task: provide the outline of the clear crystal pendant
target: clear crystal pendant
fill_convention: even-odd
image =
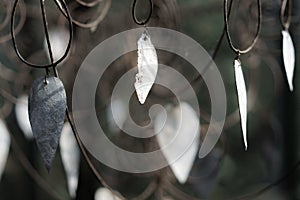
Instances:
[[[151,41],[150,36],[146,28],[145,30],[140,38],[137,43],[138,45],[138,72],[136,75],[136,81],[134,85],[137,95],[138,99],[141,104],[144,104],[149,93],[155,80],[157,74],[158,68],[158,61],[156,51]]]

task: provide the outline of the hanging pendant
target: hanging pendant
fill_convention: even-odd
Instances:
[[[283,58],[285,69],[288,82],[290,91],[293,91],[293,81],[295,62],[295,52],[293,43],[290,35],[287,29],[282,31],[283,40],[282,45],[283,43],[282,50],[283,54]]]
[[[245,82],[241,66],[241,63],[239,59],[236,59],[234,62],[235,76],[236,85],[238,97],[239,111],[240,112],[241,124],[243,136],[245,148],[246,151],[248,146],[247,141],[247,96]]]
[[[0,118],[0,181],[5,167],[9,153],[10,145],[11,141],[10,138],[9,131],[4,121]]]
[[[63,127],[61,136],[60,141],[60,150],[62,161],[65,171],[67,178],[68,187],[69,193],[72,198],[76,198],[76,192],[78,185],[79,166],[80,162],[80,152],[78,148],[77,143],[74,137],[73,132],[69,123],[65,123]]]
[[[15,107],[15,111],[16,119],[20,128],[24,134],[24,135],[28,140],[32,140],[34,136],[33,135],[32,130],[29,119],[28,106],[28,95],[24,95],[20,97],[19,97]]]
[[[167,107],[171,108],[167,115],[169,117],[164,121],[164,112],[158,113],[155,119],[154,126],[154,130],[157,134],[156,137],[161,150],[164,156],[168,162],[172,171],[174,175],[181,184],[186,183],[193,166],[198,151],[200,134],[200,126],[199,122],[200,120],[193,108],[189,104],[185,102],[181,102],[177,107],[167,106]],[[194,136],[194,141],[185,151],[175,162],[173,161],[174,157],[174,152],[178,152],[179,149],[184,149],[188,141],[188,140]],[[172,142],[174,148],[164,148]]]
[[[32,86],[31,91],[29,98],[29,117],[33,133],[39,150],[44,163],[48,171],[50,170],[52,163],[54,157],[56,152],[64,122],[65,117],[66,105],[66,95],[64,87],[62,83],[59,78],[53,77],[41,77],[34,81]]]
[[[136,75],[136,81],[134,85],[138,98],[139,102],[143,105],[154,83],[157,74],[158,68],[158,61],[156,51],[151,41],[150,36],[146,28],[142,35],[138,41],[138,72]]]

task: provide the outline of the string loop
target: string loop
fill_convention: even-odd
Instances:
[[[291,22],[291,18],[292,6],[292,1],[290,0],[284,0],[282,1],[281,12],[281,17],[280,17],[282,25],[285,29],[286,30],[288,30],[290,26]],[[288,9],[287,12],[287,17],[285,21],[285,17],[286,9]]]
[[[43,65],[39,65],[32,63],[28,61],[23,57],[19,51],[16,41],[15,31],[14,28],[16,11],[17,5],[18,7],[19,0],[15,0],[12,10],[11,21],[11,38],[12,36],[13,47],[17,55],[22,62],[34,68],[45,68],[54,67],[54,68],[66,58],[70,50],[73,37],[73,28],[72,19],[70,15],[70,13],[64,0],[60,0],[61,5],[65,11],[67,15],[67,18],[69,26],[69,33],[70,33],[69,37],[69,41],[66,49],[64,53],[61,58],[54,62],[53,58],[51,58],[52,56],[52,52],[51,48],[49,35],[47,26],[46,15],[44,7],[44,0],[41,0],[41,5],[43,17],[43,21],[46,38],[47,42],[48,50],[50,57],[51,63],[49,64]]]
[[[257,41],[260,33],[261,25],[261,17],[262,19],[261,12],[261,1],[259,0],[257,0],[258,22],[256,33],[254,38],[251,44],[246,48],[242,50],[234,46],[230,35],[229,28],[229,23],[228,4],[228,0],[224,0],[224,14],[225,30],[228,41],[229,44],[232,50],[237,54],[243,54],[247,53],[253,48]]]
[[[138,25],[144,25],[148,23],[152,15],[153,9],[153,2],[152,0],[148,0],[150,5],[150,9],[149,14],[145,20],[141,21],[140,22],[138,18],[137,20],[135,8],[136,6],[137,0],[133,0],[132,9],[132,15],[134,22]]]

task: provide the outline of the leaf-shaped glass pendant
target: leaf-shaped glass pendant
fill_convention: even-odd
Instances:
[[[136,75],[136,80],[135,84],[134,84],[139,101],[143,105],[154,83],[157,74],[158,66],[158,61],[156,51],[151,41],[149,33],[145,30],[142,35],[138,41],[138,72]]]
[[[293,91],[293,81],[295,62],[295,52],[293,43],[290,35],[288,31],[287,30],[283,30],[282,32],[283,40],[282,53],[283,51],[283,58],[286,74],[289,86],[290,91]]]
[[[236,59],[234,62],[235,76],[236,85],[238,97],[239,110],[240,114],[242,131],[244,140],[245,149],[247,150],[248,145],[247,144],[247,96],[245,82],[243,74],[240,60]]]
[[[80,153],[78,148],[77,143],[74,137],[73,132],[69,123],[65,123],[64,127],[63,127],[61,136],[60,141],[60,151],[64,168],[66,173],[69,192],[71,197],[74,198],[76,197],[76,192],[78,184],[79,165],[80,159]]]
[[[19,96],[18,101],[15,107],[15,112],[17,121],[26,138],[29,140],[31,140],[33,139],[33,135],[32,130],[29,119],[28,108],[28,96],[26,95],[24,95],[20,97]]]
[[[4,121],[1,118],[0,120],[0,180],[3,173],[6,163],[9,152],[10,144],[10,137],[9,132]]]
[[[29,98],[29,117],[33,133],[39,150],[44,163],[48,171],[50,170],[52,163],[54,157],[56,152],[64,122],[65,117],[66,105],[66,95],[64,87],[62,83],[59,78],[53,77],[40,77],[34,81],[31,90]]]
[[[195,159],[198,151],[200,134],[200,130],[199,119],[196,113],[192,107],[188,103],[184,102],[180,102],[180,106],[173,107],[168,114],[168,117],[166,121],[164,119],[164,112],[159,113],[155,119],[154,129],[157,134],[157,140],[161,150],[166,159],[170,165],[170,167],[178,181],[183,184],[187,181]],[[181,149],[185,149],[180,158],[175,161],[176,162],[172,161]],[[193,143],[187,148],[186,143],[191,139],[189,138],[194,138]],[[171,141],[174,148],[165,148]]]
[[[111,103],[107,110],[108,122],[109,128],[114,132],[116,132],[120,130],[125,122],[127,118],[127,114],[126,110],[127,108],[125,102],[121,99],[113,99],[112,98]],[[113,115],[113,108],[117,114],[118,113],[117,115]]]

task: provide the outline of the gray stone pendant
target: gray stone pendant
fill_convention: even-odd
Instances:
[[[50,170],[58,145],[61,133],[64,123],[66,107],[66,95],[64,87],[62,83],[59,78],[53,77],[40,77],[34,81],[31,90],[29,98],[29,116],[30,122],[35,139],[42,158],[45,165],[48,171]]]

